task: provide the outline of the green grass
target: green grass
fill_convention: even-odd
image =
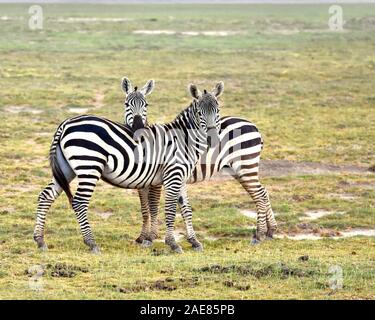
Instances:
[[[91,203],[89,218],[103,254],[99,257],[89,254],[81,239],[78,226],[64,195],[55,203],[47,219],[46,241],[51,247],[47,253],[38,252],[32,238],[37,196],[50,179],[47,156],[53,132],[62,120],[73,115],[68,109],[74,107],[87,108],[89,112],[120,121],[123,117],[123,96],[119,80],[126,74],[138,87],[151,78],[156,79],[156,87],[149,99],[149,119],[153,122],[168,122],[191,101],[185,88],[190,81],[208,89],[221,79],[226,83],[222,99],[222,115],[238,115],[257,123],[266,143],[261,158],[273,160],[312,161],[370,167],[374,165],[375,81],[375,40],[374,25],[375,5],[343,5],[346,33],[327,32],[328,5],[188,5],[122,5],[44,5],[44,30],[32,31],[27,28],[28,5],[0,5],[0,16],[7,16],[11,20],[0,20],[0,160],[0,298],[55,299],[138,299],[142,298],[301,299],[374,298],[375,238],[358,237],[337,240],[299,241],[277,239],[255,247],[248,244],[255,221],[242,215],[240,209],[255,209],[248,196],[235,181],[213,182],[190,186],[189,192],[194,211],[194,226],[205,247],[204,253],[193,253],[186,241],[182,241],[185,254],[173,255],[162,242],[156,242],[153,249],[144,249],[132,244],[142,225],[136,192],[116,189],[100,183]],[[325,210],[346,213],[327,216],[309,223],[311,230],[339,232],[351,228],[375,228],[375,174],[312,175],[262,179],[270,194],[279,225],[279,234],[299,232],[304,213],[309,210]],[[236,35],[224,37],[190,37],[179,34],[154,36],[134,34],[134,30],[219,31],[235,31]],[[342,290],[331,290],[329,268],[335,264],[343,268],[344,280]],[[24,271],[35,265],[45,265],[40,291],[35,291],[30,276]],[[125,22],[61,22],[69,17],[130,18]],[[56,277],[56,264],[68,264],[62,273],[73,277]],[[98,216],[99,212],[112,212],[108,220]],[[179,230],[184,227],[179,215],[176,223]],[[303,255],[309,255],[308,261],[298,260]],[[21,106],[23,112],[10,112]],[[348,200],[339,195],[351,195]],[[165,229],[161,223],[161,237]]]

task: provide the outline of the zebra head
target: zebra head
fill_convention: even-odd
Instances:
[[[125,123],[131,127],[134,132],[139,129],[144,127],[147,122],[147,110],[148,104],[145,97],[151,93],[154,87],[154,80],[149,80],[142,89],[138,90],[137,86],[133,88],[131,83],[128,78],[124,77],[121,83],[122,90],[125,92],[126,96],[124,104],[125,108],[125,115],[124,119]]]
[[[191,94],[194,99],[194,111],[196,120],[199,124],[200,128],[207,133],[207,142],[210,147],[214,147],[218,144],[219,140],[219,133],[221,125],[220,116],[219,112],[220,108],[217,98],[221,95],[224,89],[224,83],[222,82],[217,83],[212,92],[207,92],[207,90],[203,90],[203,95],[198,88],[193,84],[189,84],[189,89]]]

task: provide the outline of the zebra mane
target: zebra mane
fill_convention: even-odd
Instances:
[[[197,126],[195,121],[193,117],[194,117],[193,109],[195,105],[196,101],[192,101],[189,106],[184,109],[176,116],[174,120],[173,120],[169,122],[161,124],[164,125],[172,125],[172,126],[176,123],[183,121],[187,127],[188,128],[196,128]],[[150,124],[146,117],[146,121],[143,129],[151,128],[155,125],[157,124],[153,123]],[[134,134],[133,130],[128,124],[124,123],[121,125],[123,126],[128,130],[129,130],[133,133],[133,137],[134,139]]]

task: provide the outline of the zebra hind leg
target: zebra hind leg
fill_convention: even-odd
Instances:
[[[188,242],[192,245],[192,248],[196,251],[203,251],[203,246],[198,240],[194,231],[192,221],[192,211],[190,203],[188,197],[186,187],[185,185],[182,189],[182,191],[178,201],[181,208],[181,214],[184,220],[186,226],[187,238]]]
[[[269,239],[273,239],[273,236],[277,229],[277,223],[270,203],[268,191],[265,189],[267,200],[268,198],[269,208],[267,211],[266,217],[267,221],[267,231],[266,238]]]
[[[61,187],[56,183],[54,178],[51,183],[39,194],[38,201],[37,214],[33,237],[36,242],[38,246],[41,250],[47,250],[48,248],[44,240],[44,232],[46,217],[48,211],[53,203],[61,193],[62,191]]]
[[[100,176],[100,172],[93,172],[82,174],[78,174],[78,183],[77,190],[73,198],[72,205],[74,211],[80,227],[81,232],[83,236],[84,243],[89,247],[92,253],[96,254],[100,254],[100,250],[96,243],[88,220],[87,213],[89,203],[97,182]]]
[[[159,207],[162,187],[161,185],[159,186],[152,186],[149,188],[148,197],[149,207],[151,219],[151,229],[145,241],[144,239],[143,245],[148,246],[152,245],[153,240],[157,239],[158,237],[158,230],[159,226],[158,219]]]
[[[268,193],[264,186],[260,184],[258,176],[251,176],[251,178],[244,176],[242,176],[239,180],[244,189],[249,193],[256,205],[257,209],[257,228],[256,233],[252,241],[253,245],[267,238],[272,238],[274,233],[277,229],[277,225],[271,205]]]

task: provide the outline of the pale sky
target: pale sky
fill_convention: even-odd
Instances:
[[[326,3],[332,4],[337,3],[375,3],[375,0],[236,0],[232,1],[228,0],[211,0],[213,1],[205,0],[141,0],[110,0],[108,1],[104,0],[0,0],[0,3],[110,3],[119,3],[117,4],[126,3],[162,3],[166,4],[171,3],[257,3],[255,4],[264,3],[280,4],[295,3],[313,3],[317,4]]]

